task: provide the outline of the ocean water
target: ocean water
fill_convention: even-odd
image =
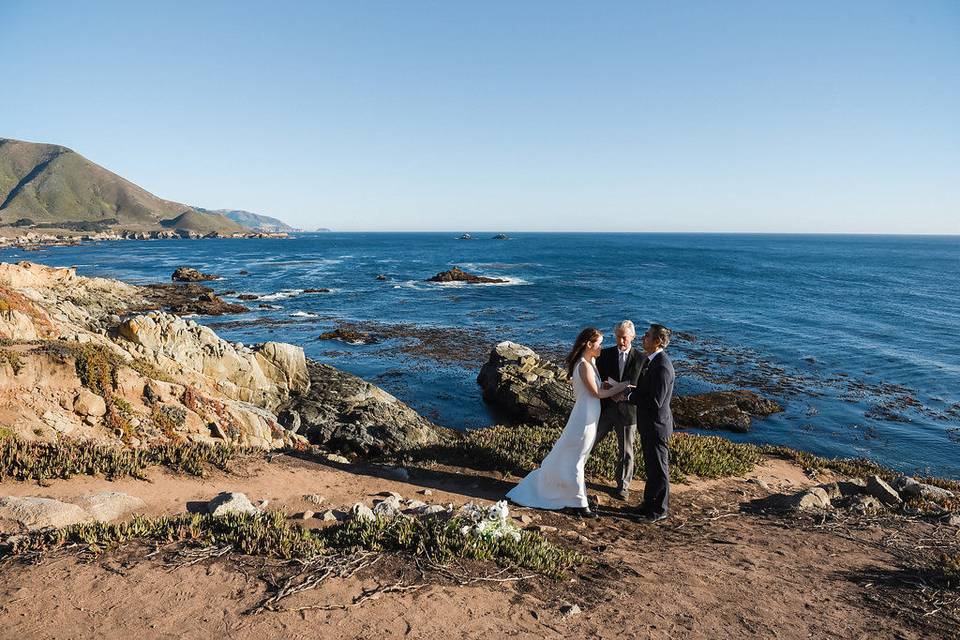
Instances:
[[[248,315],[198,319],[228,339],[250,343],[273,339],[300,344],[309,355],[377,383],[439,423],[464,430],[493,424],[474,379],[491,345],[506,338],[552,353],[562,352],[583,326],[598,326],[611,341],[613,324],[628,317],[639,326],[659,321],[679,333],[670,350],[678,368],[678,393],[731,388],[750,388],[781,401],[786,412],[755,421],[749,434],[723,434],[735,440],[784,444],[831,456],[865,456],[902,470],[960,477],[960,237],[913,237],[656,234],[516,234],[506,241],[492,240],[489,233],[465,242],[454,233],[326,233],[299,235],[291,239],[110,242],[29,252],[0,250],[0,261],[29,260],[59,266],[76,265],[80,274],[114,277],[138,283],[168,282],[173,269],[184,264],[221,275],[213,288],[262,295]],[[455,265],[476,273],[508,279],[503,285],[444,285],[427,283],[424,279]],[[343,322],[360,325],[383,337],[377,344],[355,346],[318,337]],[[330,293],[302,293],[308,288],[330,288]]]

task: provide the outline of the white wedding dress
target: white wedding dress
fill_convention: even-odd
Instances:
[[[512,502],[528,507],[547,509],[559,509],[567,507],[588,507],[584,473],[585,464],[594,442],[597,424],[601,410],[601,401],[589,392],[581,377],[580,367],[592,368],[599,389],[600,380],[594,367],[581,359],[574,370],[573,381],[575,403],[562,434],[542,462],[540,468],[532,471],[506,495]]]

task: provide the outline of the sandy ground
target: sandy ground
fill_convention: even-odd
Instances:
[[[891,638],[958,637],[953,620],[904,605],[913,595],[890,586],[903,571],[903,558],[889,545],[890,527],[832,528],[759,512],[754,506],[770,493],[757,479],[776,491],[793,491],[816,482],[783,461],[769,461],[747,477],[676,485],[671,518],[657,525],[641,525],[619,516],[621,505],[599,492],[602,519],[584,522],[565,515],[517,508],[512,513],[532,515],[534,522],[559,529],[546,535],[590,558],[564,581],[539,577],[517,582],[489,582],[467,585],[419,574],[412,558],[390,557],[346,579],[335,579],[283,601],[287,611],[246,614],[271,592],[270,582],[290,566],[264,559],[229,556],[186,566],[134,546],[90,558],[58,553],[32,565],[15,558],[0,562],[0,638],[394,638],[836,638]],[[41,487],[34,483],[1,483],[0,494],[65,498],[102,490],[122,491],[146,500],[148,513],[179,513],[195,509],[222,490],[239,491],[290,513],[319,509],[302,498],[306,494],[322,494],[328,506],[346,508],[386,490],[440,504],[498,500],[515,480],[460,469],[414,470],[408,483],[382,478],[373,467],[328,464],[277,455],[247,462],[229,474],[217,472],[204,480],[153,469],[149,481],[78,477]],[[288,610],[319,605],[349,604],[367,589],[397,583],[427,585],[414,591],[383,594],[360,605],[330,610]],[[930,536],[933,523],[907,522],[895,535]],[[562,615],[563,604],[578,604],[580,614]],[[634,482],[634,496],[642,493],[642,483]],[[417,493],[426,487],[433,492],[428,498]]]

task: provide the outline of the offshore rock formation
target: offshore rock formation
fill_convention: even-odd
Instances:
[[[437,443],[448,437],[453,437],[454,433],[433,424],[395,397],[358,377],[326,365],[310,361],[307,365],[310,382],[309,392],[294,397],[280,409],[279,414],[282,424],[309,438],[310,442],[338,451],[363,455],[373,455]]]
[[[566,370],[544,360],[530,348],[511,342],[500,342],[491,352],[487,362],[481,368],[477,380],[482,389],[484,399],[504,421],[516,424],[533,423],[564,425],[574,404],[572,389]],[[671,406],[677,428],[724,429],[741,432],[747,431],[751,423],[751,416],[764,417],[783,410],[777,403],[745,390],[734,390],[686,396],[674,396]]]
[[[188,267],[180,267],[175,270],[171,276],[172,281],[187,282],[209,281],[218,279],[219,276],[212,274],[203,273],[194,268]]]
[[[475,275],[464,271],[457,267],[453,267],[451,270],[440,272],[426,281],[431,282],[439,282],[443,283],[450,282],[463,282],[476,284],[483,283],[505,283],[510,282],[506,280]]]

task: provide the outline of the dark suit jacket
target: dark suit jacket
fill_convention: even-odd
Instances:
[[[665,439],[672,434],[674,425],[670,406],[675,378],[674,366],[666,352],[661,352],[650,363],[638,382],[637,387],[629,396],[628,402],[636,406],[639,431],[652,430]]]
[[[602,381],[606,381],[608,377],[618,381],[630,381],[630,384],[637,385],[643,354],[640,350],[630,347],[622,379],[619,370],[619,355],[617,346],[602,349],[597,359],[597,369]],[[601,403],[602,413],[607,414],[613,412],[618,423],[625,425],[637,424],[637,410],[635,406],[629,403],[617,403],[610,399],[603,399]]]

